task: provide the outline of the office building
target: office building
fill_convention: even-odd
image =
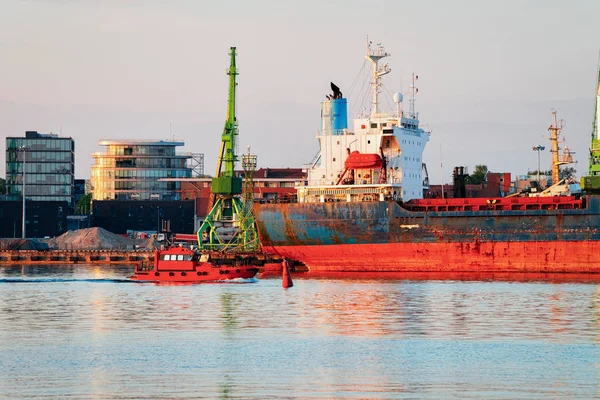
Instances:
[[[168,141],[128,140],[101,140],[99,144],[106,147],[105,152],[92,153],[95,163],[91,169],[91,186],[92,200],[180,200],[180,182],[160,182],[159,178],[188,178],[192,176],[192,169],[186,166],[187,161],[193,158],[192,153],[176,153],[176,146],[183,146],[184,142]]]
[[[72,138],[59,137],[55,134],[41,134],[35,131],[27,131],[24,137],[6,137],[6,191],[8,200],[20,200],[23,188],[23,167],[25,163],[25,195],[27,200],[40,201],[66,201],[71,209],[74,205],[74,142]]]
[[[83,179],[75,179],[74,182],[74,198],[75,204],[77,204],[85,194],[89,193],[89,180]]]

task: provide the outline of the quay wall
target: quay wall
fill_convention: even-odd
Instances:
[[[0,266],[14,264],[115,264],[119,264],[123,265],[144,262],[153,262],[154,258],[154,251],[147,250],[135,251],[111,250],[0,250]]]

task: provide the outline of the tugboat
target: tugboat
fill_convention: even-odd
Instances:
[[[258,271],[258,267],[250,264],[251,257],[244,257],[240,255],[228,257],[203,253],[182,247],[173,247],[165,250],[157,250],[154,255],[154,262],[150,265],[139,264],[135,266],[134,275],[129,279],[141,281],[172,283],[195,283],[228,279],[242,278],[246,279],[254,277]]]
[[[137,265],[131,279],[140,281],[193,283],[236,278],[253,278],[258,271],[258,266],[270,265],[278,261],[272,256],[266,256],[259,251],[259,242],[252,210],[253,198],[253,185],[252,178],[256,165],[256,156],[249,153],[241,156],[244,173],[243,191],[242,180],[235,172],[235,163],[239,160],[235,146],[238,134],[238,124],[235,111],[236,79],[237,74],[236,61],[236,47],[230,47],[231,62],[227,73],[229,77],[229,91],[227,115],[224,130],[221,137],[222,141],[216,174],[212,181],[211,209],[205,218],[197,233],[198,249],[194,250],[182,247],[173,247],[155,252],[153,265]]]

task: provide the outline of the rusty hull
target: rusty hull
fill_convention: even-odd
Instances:
[[[543,209],[456,211],[410,211],[393,202],[255,204],[255,214],[264,251],[303,262],[312,271],[399,272],[549,272],[600,273],[600,196],[588,196],[580,209]]]

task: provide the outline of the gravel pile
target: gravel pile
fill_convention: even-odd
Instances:
[[[160,247],[154,238],[144,239],[133,239],[112,233],[102,228],[95,227],[93,228],[81,229],[73,231],[68,231],[60,236],[42,240],[49,244],[49,248],[60,250],[121,250],[125,251],[138,250],[149,250]]]
[[[41,242],[35,239],[0,239],[0,250],[48,250],[49,247],[47,243]]]

